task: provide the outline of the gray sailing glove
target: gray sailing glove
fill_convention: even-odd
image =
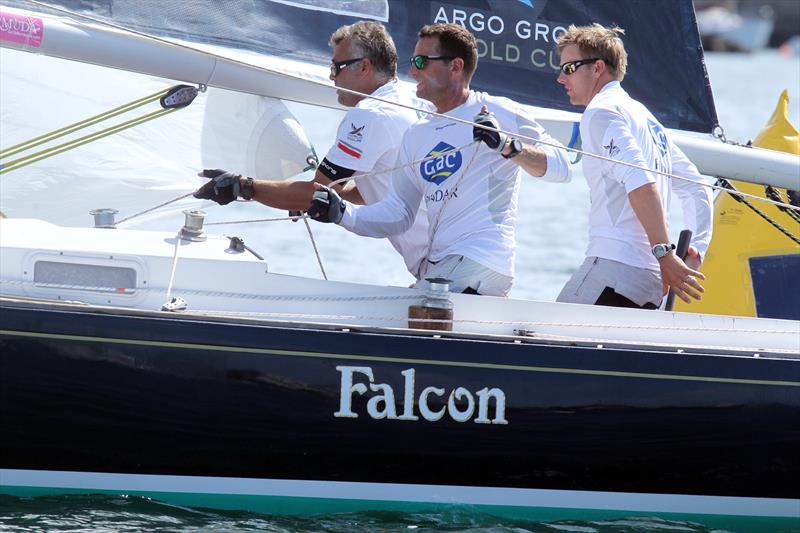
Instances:
[[[338,224],[342,218],[346,208],[346,204],[337,193],[328,187],[323,186],[313,193],[311,205],[307,211],[307,215],[314,220],[321,222]]]
[[[234,201],[239,197],[241,175],[237,175],[220,169],[203,169],[201,176],[212,179],[193,193],[194,198],[211,200],[221,205],[225,205]]]
[[[473,139],[479,142],[483,142],[490,148],[497,151],[502,151],[506,145],[507,139],[507,135],[499,132],[488,130],[475,126],[473,128]],[[474,123],[497,129],[501,129],[493,113],[478,113],[473,119]]]

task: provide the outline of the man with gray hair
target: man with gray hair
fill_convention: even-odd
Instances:
[[[335,142],[318,167],[312,181],[281,181],[259,180],[216,169],[204,169],[199,175],[212,179],[195,193],[195,197],[212,200],[224,206],[238,197],[254,200],[274,208],[303,211],[311,204],[314,183],[326,185],[343,178],[358,177],[359,172],[372,174],[359,180],[352,180],[336,187],[343,197],[356,204],[373,204],[384,198],[390,189],[391,173],[387,171],[394,166],[403,134],[419,117],[417,112],[411,109],[361,96],[365,94],[419,109],[430,109],[430,104],[415,97],[412,88],[402,86],[396,77],[397,55],[393,40],[382,24],[371,21],[362,21],[337,29],[331,37],[330,44],[334,50],[329,74],[336,87],[349,90],[336,90],[339,103],[350,108],[339,125]],[[416,224],[403,233],[388,237],[391,244],[401,254],[410,273],[417,279],[427,247],[427,217],[419,217]]]
[[[542,128],[528,110],[511,100],[471,90],[470,84],[478,62],[478,45],[473,34],[458,24],[433,24],[422,27],[410,64],[410,74],[417,82],[417,96],[431,101],[440,115],[422,118],[406,132],[400,150],[390,192],[384,200],[373,205],[355,206],[341,199],[336,192],[319,185],[308,213],[315,221],[336,223],[357,234],[379,237],[401,233],[422,218],[428,217],[430,240],[422,273],[425,278],[447,278],[453,292],[506,297],[513,283],[516,245],[517,202],[523,169],[531,175],[551,182],[565,182],[571,178],[569,163],[562,146]],[[415,285],[421,289],[427,286],[425,279]]]

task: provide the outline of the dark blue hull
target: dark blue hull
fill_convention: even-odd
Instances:
[[[548,344],[538,341],[422,336],[403,332],[339,330],[331,327],[292,326],[137,313],[120,313],[5,303],[0,309],[0,469],[359,482],[800,499],[800,360],[783,356],[740,357],[715,353],[678,353],[647,349]]]

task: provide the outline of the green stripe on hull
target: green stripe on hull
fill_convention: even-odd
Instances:
[[[224,510],[238,510],[273,515],[324,515],[370,511],[393,511],[407,513],[456,511],[461,510],[471,513],[481,513],[501,518],[536,522],[614,520],[638,517],[656,517],[666,520],[701,524],[707,527],[733,533],[772,533],[797,531],[800,526],[800,508],[797,517],[760,517],[661,512],[651,513],[637,511],[484,505],[451,504],[399,501],[276,496],[139,491],[95,490],[62,488],[2,486],[0,493],[21,497],[31,497],[76,494],[94,494],[139,496],[178,506]]]

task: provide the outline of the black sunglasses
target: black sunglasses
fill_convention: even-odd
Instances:
[[[360,58],[355,58],[332,63],[330,66],[330,70],[331,76],[335,78],[339,74],[341,70],[350,65],[365,59],[364,57],[358,57]]]
[[[454,59],[454,56],[437,56],[415,55],[410,58],[410,62],[415,68],[419,70],[423,70],[427,64],[428,61],[436,60],[440,60],[447,61]]]
[[[591,59],[582,59],[568,62],[563,64],[559,67],[562,73],[568,76],[573,74],[580,66],[594,63],[602,58],[593,58]]]

